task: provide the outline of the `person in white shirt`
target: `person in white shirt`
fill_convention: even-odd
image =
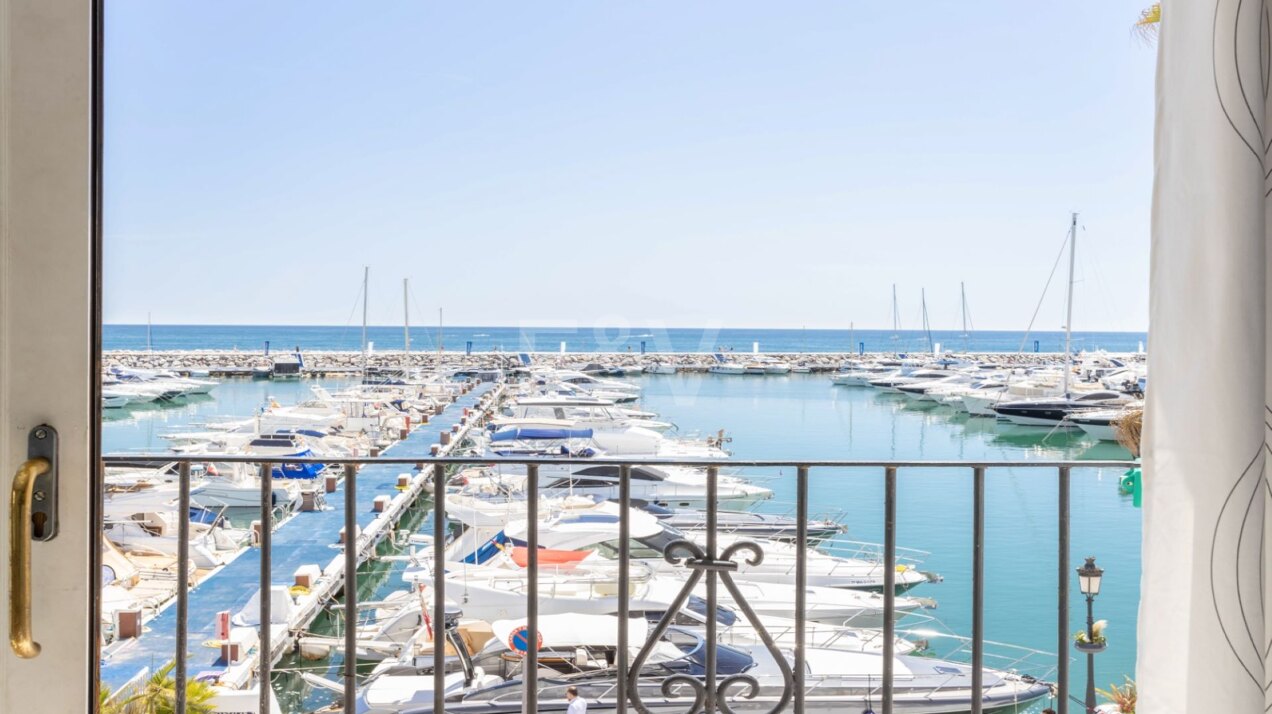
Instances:
[[[587,708],[587,702],[578,696],[578,690],[576,686],[569,686],[566,691],[566,698],[569,703],[567,711],[567,714],[586,714]]]

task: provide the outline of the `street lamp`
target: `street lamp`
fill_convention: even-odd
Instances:
[[[1096,697],[1094,679],[1094,655],[1105,648],[1105,643],[1097,640],[1093,610],[1093,601],[1100,591],[1103,570],[1096,565],[1094,557],[1088,557],[1083,566],[1077,569],[1081,594],[1085,595],[1087,606],[1087,623],[1086,642],[1078,641],[1074,646],[1087,655],[1087,682],[1085,704],[1088,714],[1096,710]]]

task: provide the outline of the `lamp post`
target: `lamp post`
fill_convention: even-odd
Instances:
[[[1081,594],[1085,595],[1087,606],[1087,643],[1077,642],[1076,647],[1087,655],[1087,681],[1085,701],[1085,707],[1088,714],[1094,713],[1096,706],[1096,697],[1094,679],[1094,655],[1103,650],[1105,645],[1096,641],[1095,624],[1093,613],[1093,600],[1099,595],[1103,570],[1096,565],[1094,557],[1087,557],[1084,565],[1077,569]]]

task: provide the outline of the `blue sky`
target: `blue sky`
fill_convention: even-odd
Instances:
[[[402,320],[401,280],[411,278],[415,312],[431,322],[442,305],[451,325],[606,324],[749,327],[891,327],[891,285],[897,282],[903,323],[917,328],[920,288],[925,288],[934,329],[957,326],[959,282],[964,280],[976,328],[1024,329],[1060,248],[1072,209],[1080,212],[1075,330],[1141,330],[1147,325],[1154,51],[1129,30],[1144,2],[1093,0],[1073,3],[639,2],[153,2],[117,0],[106,5],[105,320],[118,322],[289,324],[346,324],[357,297],[363,265],[371,265],[370,321],[389,325]],[[1063,325],[1063,266],[1037,321],[1039,330]]]

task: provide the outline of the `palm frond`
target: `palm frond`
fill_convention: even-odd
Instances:
[[[1114,422],[1115,433],[1118,442],[1135,456],[1139,457],[1141,453],[1141,446],[1143,426],[1143,409],[1129,411]]]
[[[1134,29],[1139,36],[1146,41],[1150,42],[1156,40],[1158,36],[1161,19],[1161,14],[1162,10],[1160,2],[1153,4],[1141,12],[1139,17],[1135,24]]]

